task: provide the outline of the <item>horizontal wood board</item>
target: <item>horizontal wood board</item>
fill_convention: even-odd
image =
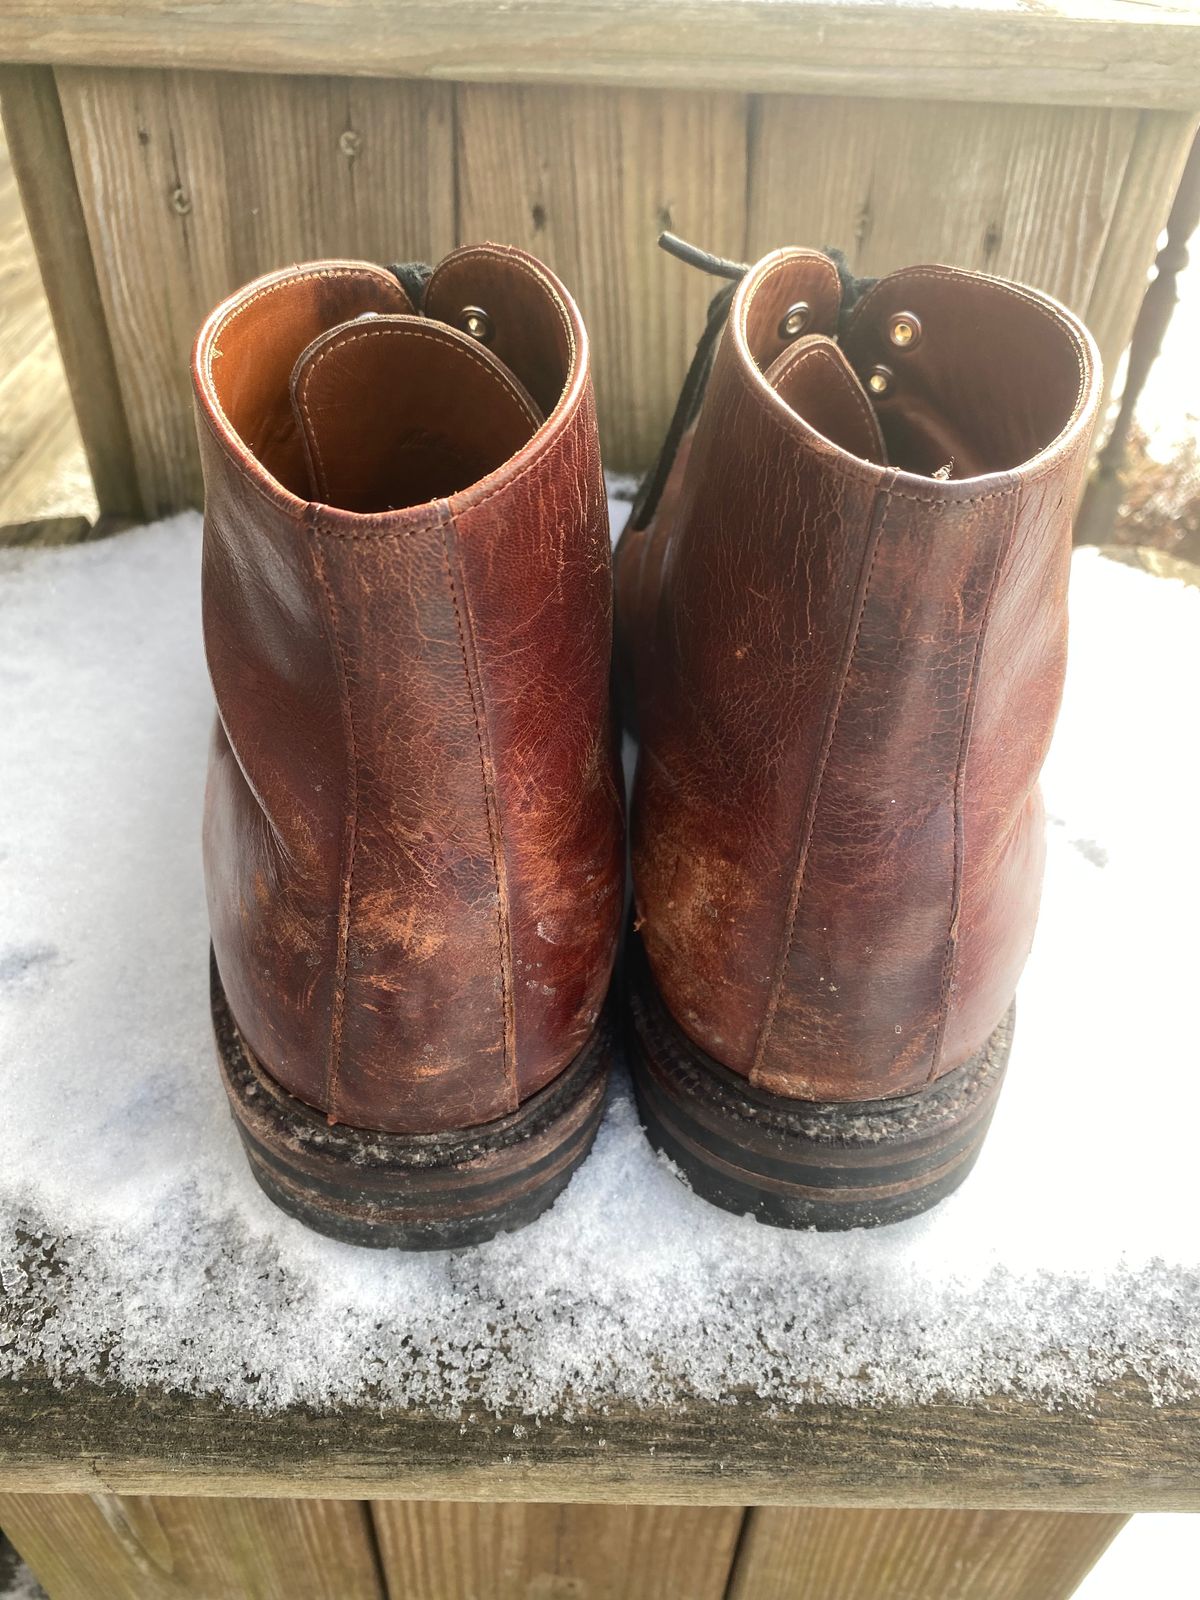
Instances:
[[[187,368],[193,332],[211,305],[261,271],[326,254],[388,260],[438,257],[455,242],[497,238],[526,247],[558,271],[579,301],[590,331],[606,465],[637,472],[655,456],[715,283],[655,249],[663,226],[741,258],[787,242],[844,247],[860,272],[878,273],[930,259],[1003,273],[1042,287],[1094,322],[1106,365],[1114,368],[1130,332],[1193,127],[1190,114],[1094,108],[750,96],[726,92],[392,83],[346,78],[68,68],[55,74],[125,414],[133,437],[139,497],[151,516],[201,500]]]
[[[323,1415],[300,1409],[271,1414],[239,1409],[204,1396],[129,1392],[103,1383],[75,1382],[61,1388],[35,1376],[0,1384],[0,1489],[34,1491],[572,1502],[821,1505],[1103,1511],[1200,1510],[1200,1403],[1157,1404],[1136,1378],[1099,1394],[1089,1409],[1049,1410],[1029,1401],[882,1407],[811,1404],[788,1409],[768,1407],[747,1394],[724,1406],[680,1395],[668,1408],[636,1409],[624,1404],[567,1418],[437,1416],[414,1410],[381,1413],[366,1406]]]
[[[209,68],[325,74],[333,65],[342,74],[486,81],[540,81],[929,98],[1200,109],[1200,16],[1183,0],[1042,0],[1037,4],[914,4],[891,0],[524,0],[520,7],[484,0],[311,0],[301,8],[282,0],[225,0],[217,6],[164,0],[9,0],[0,14],[0,59],[23,63]]]

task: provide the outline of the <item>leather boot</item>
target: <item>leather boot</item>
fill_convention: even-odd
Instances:
[[[472,1242],[527,1222],[552,1202],[588,1149],[598,1122],[612,1042],[606,999],[620,927],[624,826],[610,721],[611,568],[586,331],[570,295],[540,263],[518,251],[490,245],[456,251],[432,271],[332,261],[291,268],[253,282],[213,312],[197,338],[193,370],[206,491],[203,579],[204,640],[218,708],[206,795],[204,857],[213,946],[212,1005],[224,1081],[255,1177],[277,1204],[319,1230],[356,1243],[436,1248]]]
[[[710,1201],[781,1225],[841,1228],[900,1220],[932,1205],[962,1181],[977,1154],[1000,1087],[1013,1033],[1013,994],[1033,937],[1045,851],[1038,779],[1056,716],[1063,679],[1072,512],[1088,455],[1100,388],[1097,351],[1083,326],[1041,293],[973,273],[924,265],[863,285],[820,252],[787,248],[748,268],[707,260],[739,281],[718,298],[663,458],[649,479],[617,554],[618,638],[641,741],[632,823],[636,918],[630,953],[629,1008],[638,1093],[647,1132]]]

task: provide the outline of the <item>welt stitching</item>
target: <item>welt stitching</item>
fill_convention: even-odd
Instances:
[[[756,1083],[773,1026],[793,946],[802,884],[818,811],[821,791],[844,701],[846,686],[858,646],[890,499],[890,489],[880,490],[872,520],[872,539],[869,554],[864,553],[864,571],[857,602],[857,614],[852,636],[842,662],[836,693],[827,720],[817,769],[806,805],[793,873],[787,920],[787,934],[782,954],[773,979],[772,990],[757,1041],[750,1077],[751,1084]]]
[[[474,720],[484,796],[484,804],[497,898],[496,917],[501,973],[503,1035],[503,1073],[515,1106],[519,1099],[512,1045],[515,1023],[511,971],[511,956],[507,898],[507,875],[504,871],[487,736],[481,711],[482,683],[476,696],[475,675],[470,665],[475,653],[472,628],[472,650],[468,653],[467,634],[453,573],[445,526],[454,519],[448,508],[439,521],[446,575],[456,623],[466,682]],[[464,592],[464,606],[469,624],[470,616]]]
[[[938,1074],[944,1043],[952,984],[957,962],[958,939],[957,932],[961,903],[965,848],[963,816],[966,765],[978,691],[979,666],[1002,570],[1009,554],[1019,501],[1019,488],[1015,486],[1011,489],[1012,507],[1003,538],[998,545],[973,653],[955,773],[953,794],[954,816],[954,856],[950,914],[942,967],[937,1025],[930,1069],[926,1082],[932,1082]]]
[[[338,672],[340,706],[349,759],[347,818],[343,843],[342,885],[339,903],[338,936],[330,1033],[330,1050],[326,1089],[329,1118],[336,1121],[336,1097],[341,1073],[350,915],[358,830],[358,749],[348,674],[339,623],[339,613],[325,567],[318,538],[310,543],[314,567],[327,604],[330,630]],[[315,513],[308,518],[310,532],[317,532]]]
[[[318,473],[318,487],[323,494],[327,492],[327,481],[319,444],[313,431],[308,405],[308,390],[317,368],[331,355],[339,352],[349,345],[366,339],[384,337],[425,340],[456,351],[481,369],[498,390],[511,396],[519,405],[526,418],[538,427],[539,419],[519,392],[506,386],[502,374],[484,357],[471,347],[460,344],[458,340],[432,331],[406,327],[402,330],[390,326],[366,330],[330,340],[309,365],[301,379],[300,392],[301,409],[310,435]]]

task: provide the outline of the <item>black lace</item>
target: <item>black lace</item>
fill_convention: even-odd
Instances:
[[[710,302],[706,323],[689,368],[666,437],[655,463],[644,478],[634,499],[629,526],[634,529],[645,528],[654,516],[683,437],[698,414],[709,377],[718,340],[738,285],[751,266],[712,254],[666,231],[657,239],[660,247],[677,259],[709,274],[731,280]],[[839,326],[840,332],[857,302],[879,280],[856,277],[850,270],[844,253],[834,247],[823,251],[835,265],[841,287]]]
[[[433,271],[432,266],[424,262],[390,263],[388,269],[396,279],[407,295],[415,311],[419,313],[423,310],[423,303],[426,290]]]

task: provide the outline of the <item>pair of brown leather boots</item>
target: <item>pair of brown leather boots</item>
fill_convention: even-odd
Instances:
[[[1044,828],[1037,782],[1061,691],[1071,516],[1098,402],[1098,360],[1088,333],[1061,307],[1029,289],[948,268],[922,266],[867,285],[815,250],[779,249],[750,268],[683,251],[725,276],[665,448],[616,553],[617,679],[641,751],[631,816],[635,905],[620,986],[614,982],[626,881],[624,811],[610,693],[614,585],[585,326],[568,292],[542,264],[515,249],[489,245],[455,251],[434,270],[326,261],[253,282],[213,312],[196,342],[194,372],[206,487],[203,626],[218,710],[204,818],[214,1017],[224,1081],[256,1179],[280,1206],[320,1230],[358,1243],[439,1249],[529,1222],[561,1192],[592,1141],[623,1016],[645,1129],[707,1199],[777,1224],[839,1228],[897,1220],[929,1207],[963,1179],[977,1153],[1006,1067],[1016,982],[1031,941],[1040,888]]]

